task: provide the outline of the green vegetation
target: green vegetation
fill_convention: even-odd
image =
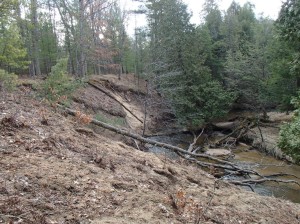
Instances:
[[[295,116],[292,121],[291,123],[285,125],[281,128],[280,135],[279,147],[288,155],[292,157],[297,163],[300,163],[300,94],[299,92],[299,96],[292,99],[292,103],[295,107],[299,108],[295,111]]]
[[[290,51],[283,50],[285,57],[279,61],[282,68],[278,67],[277,69],[282,69],[286,71],[283,75],[276,77],[277,79],[282,80],[282,87],[280,94],[284,101],[287,102],[284,104],[288,106],[289,100],[296,110],[295,112],[295,116],[291,123],[285,125],[281,128],[279,146],[282,150],[293,158],[294,158],[296,162],[300,163],[300,92],[298,92],[298,96],[292,97],[290,96],[295,96],[297,91],[299,91],[300,83],[300,42],[299,40],[300,34],[299,30],[300,26],[300,2],[296,0],[287,0],[283,5],[278,19],[276,23],[277,28],[280,35],[281,41],[284,42],[286,47]]]
[[[18,76],[12,73],[9,73],[1,69],[0,70],[0,90],[10,91],[14,90],[17,84]]]
[[[114,126],[119,126],[121,127],[126,125],[126,120],[122,117],[115,117],[109,118],[103,114],[101,113],[97,113],[94,118],[95,119],[101,121],[105,123],[110,124]]]
[[[15,9],[17,5],[17,1],[15,0],[9,1],[11,0],[3,0],[0,4],[0,63],[0,68],[9,71],[9,72],[14,71],[19,71],[25,69],[29,63],[27,59],[26,61],[27,52],[22,41],[19,27],[17,21],[13,18],[11,18],[15,16]]]
[[[45,97],[51,102],[64,102],[70,97],[74,90],[78,88],[80,84],[81,83],[75,80],[71,77],[67,75],[67,64],[68,60],[69,59],[65,58],[59,60],[56,65],[51,68],[51,72],[50,74],[44,82],[42,86],[42,91]]]
[[[95,8],[92,0],[87,2],[71,0],[56,1],[24,0],[2,0],[0,4],[0,68],[8,72],[5,76],[12,73],[36,76],[48,75],[42,89],[45,96],[51,101],[58,101],[68,97],[79,84],[73,77],[80,78],[90,74],[117,74],[122,81],[122,73],[135,72],[138,78],[142,77],[148,80],[148,87],[158,92],[169,109],[168,114],[172,114],[181,125],[196,129],[233,109],[250,110],[258,112],[277,109],[286,111],[295,109],[290,99],[296,96],[300,86],[300,27],[300,4],[298,0],[286,0],[276,21],[262,16],[257,17],[254,11],[255,6],[248,2],[242,5],[233,1],[226,11],[220,11],[217,0],[205,0],[201,13],[202,17],[198,24],[191,23],[188,7],[180,0],[135,0],[141,4],[137,10],[130,12],[138,14],[143,13],[147,16],[148,26],[135,28],[133,37],[127,34],[125,21],[127,16],[116,1],[112,4],[102,0],[97,0],[97,4],[102,5],[101,9]],[[59,27],[54,17],[60,19]]]
[[[148,18],[155,23],[150,23],[150,31],[153,35],[150,41],[150,57],[152,61],[152,79],[156,80],[157,88],[171,105],[172,111],[176,116],[179,123],[190,128],[198,127],[204,123],[221,116],[225,115],[229,109],[234,99],[234,94],[227,90],[216,80],[212,76],[212,70],[209,66],[211,42],[212,40],[206,27],[198,27],[197,29],[189,22],[190,16],[187,10],[187,6],[180,1],[166,0],[158,2],[152,0],[148,7]]]

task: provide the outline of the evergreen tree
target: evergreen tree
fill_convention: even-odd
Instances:
[[[264,87],[264,82],[267,77],[268,71],[266,67],[266,63],[267,57],[265,52],[266,48],[267,37],[262,37],[262,34],[259,34],[259,23],[253,11],[253,5],[247,3],[242,7],[236,3],[234,1],[226,12],[223,30],[227,47],[227,54],[225,66],[225,73],[224,82],[227,88],[234,90],[237,94],[238,97],[235,105],[240,109],[249,109],[253,110],[264,109],[265,106],[263,97]]]
[[[284,94],[287,102],[291,101],[292,105],[297,109],[295,112],[295,116],[291,123],[287,124],[281,128],[280,135],[279,147],[286,153],[292,157],[298,164],[300,161],[300,143],[299,139],[300,133],[300,127],[299,129],[300,119],[299,111],[300,105],[300,101],[299,92],[297,97],[290,97],[300,88],[300,31],[299,33],[300,25],[300,2],[297,0],[287,0],[282,6],[279,16],[278,20],[276,22],[277,27],[281,41],[284,41],[284,45],[288,47],[282,51],[289,54],[284,58],[277,61],[283,63],[283,68],[287,69],[287,64],[289,65],[289,69],[284,73],[280,73],[277,77],[281,84],[281,85],[285,86],[284,90],[289,89]],[[277,69],[281,72],[281,68],[279,63]],[[286,88],[287,83],[288,84],[290,88]],[[277,93],[281,93],[278,90]],[[285,83],[285,81],[289,81]]]
[[[210,41],[210,35],[202,36],[204,30],[199,29],[199,31],[189,22],[190,16],[187,12],[187,7],[180,1],[163,0],[161,1],[148,1],[148,17],[150,25],[150,31],[151,41],[150,46],[153,69],[158,85],[158,89],[166,98],[169,102],[179,122],[190,127],[196,127],[214,118],[225,114],[233,98],[233,95],[223,90],[220,84],[212,80],[210,69],[205,65],[208,51],[206,43]]]
[[[215,0],[206,0],[203,11],[204,20],[204,24],[199,26],[198,28],[202,33],[201,37],[202,41],[206,40],[206,47],[208,50],[207,59],[205,64],[209,67],[212,73],[213,78],[218,79],[216,80],[222,81],[222,77],[224,70],[224,64],[226,57],[226,47],[224,39],[224,35],[222,33],[223,20],[222,15]],[[207,37],[206,30],[208,30],[210,37]]]
[[[40,54],[41,70],[43,74],[50,74],[51,70],[51,67],[55,65],[57,60],[59,56],[59,52],[60,50],[58,44],[58,39],[51,21],[47,19],[48,14],[42,15],[44,14],[40,15],[40,35],[39,44]]]
[[[0,68],[4,69],[10,72],[13,71],[18,71],[24,69],[27,63],[26,58],[26,52],[20,35],[20,31],[17,25],[17,22],[15,18],[17,3],[17,1],[9,1],[5,0],[0,3]]]
[[[291,72],[295,77],[297,80],[297,87],[300,87],[300,52],[299,54],[300,48],[300,31],[299,33],[300,27],[300,2],[297,0],[287,0],[282,6],[279,16],[279,17],[276,24],[279,32],[280,38],[288,43],[294,50],[293,59],[291,62]]]

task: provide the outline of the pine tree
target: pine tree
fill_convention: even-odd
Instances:
[[[190,16],[187,12],[187,6],[180,1],[162,0],[164,1],[148,1],[148,16],[150,31],[151,42],[150,43],[151,61],[154,74],[158,89],[170,104],[177,119],[180,123],[191,128],[196,127],[216,117],[224,115],[227,111],[233,99],[233,95],[225,91],[219,83],[212,80],[210,68],[204,64],[206,63],[208,54],[208,49],[206,45],[210,40],[210,35],[203,36],[204,32],[195,28],[190,22]]]

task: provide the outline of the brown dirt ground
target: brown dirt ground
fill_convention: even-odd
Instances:
[[[284,123],[291,121],[293,117],[293,113],[288,114],[279,112],[270,112],[268,113],[269,121],[272,122],[268,124],[268,123],[260,125],[260,128],[256,127],[251,129],[251,131],[247,135],[248,138],[253,140],[252,146],[256,147],[256,148],[269,154],[279,159],[283,159],[292,162],[293,160],[292,158],[287,155],[285,155],[282,151],[277,145],[278,145],[280,128]]]
[[[108,97],[103,93],[90,86],[88,86],[80,89],[74,94],[74,98],[73,96],[75,102],[83,104],[86,108],[90,108],[91,109],[96,113],[99,111],[103,111],[114,116],[125,117],[126,115],[120,104]]]
[[[49,107],[42,102],[32,98],[30,91],[19,90],[13,94],[7,94],[1,93],[0,98],[0,223],[133,223],[264,223],[270,223],[287,224],[300,223],[300,205],[276,198],[260,196],[224,182],[217,180],[197,167],[182,160],[173,160],[137,150],[120,142],[103,136],[92,131],[88,127],[72,117],[68,117],[62,112]]]
[[[100,111],[104,112],[106,117],[111,118],[111,116],[116,116],[125,117],[127,125],[130,129],[140,134],[143,132],[143,124],[138,120],[144,121],[145,102],[147,102],[146,133],[150,135],[159,131],[168,132],[165,127],[169,126],[171,131],[174,131],[174,122],[170,121],[168,112],[169,108],[162,101],[160,96],[156,93],[147,88],[147,84],[145,80],[141,79],[139,81],[131,74],[124,74],[120,80],[114,75],[90,76],[92,77],[88,78],[102,88],[106,88],[106,90],[134,114],[139,120],[134,117],[131,113],[126,110],[115,101],[100,91],[88,85],[86,88],[82,88],[74,94],[74,100],[78,103],[83,105],[83,107],[78,107],[96,113]]]

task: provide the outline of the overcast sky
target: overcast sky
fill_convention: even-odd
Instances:
[[[247,2],[250,2],[255,5],[255,13],[258,14],[263,13],[264,17],[269,17],[273,19],[276,19],[280,10],[282,2],[282,0],[236,0],[234,1],[238,2],[241,6]],[[189,6],[189,10],[193,12],[193,16],[192,21],[194,23],[199,23],[200,19],[199,18],[199,13],[201,12],[203,3],[206,2],[203,0],[182,0]],[[220,10],[227,10],[232,2],[232,0],[218,0]]]
[[[282,0],[234,0],[242,6],[245,2],[250,2],[255,5],[255,12],[257,15],[262,14],[266,17],[269,17],[273,19],[276,19],[281,8]],[[192,23],[199,24],[200,22],[200,13],[202,10],[202,6],[205,0],[183,0],[188,6],[189,11],[193,13],[193,16],[191,20]],[[135,21],[133,14],[128,21],[128,29],[130,34],[132,35],[136,23],[137,26],[142,26],[146,24],[146,19],[141,16],[137,16],[137,18]],[[139,3],[134,3],[130,0],[120,0],[122,7],[125,7],[127,9],[136,9],[138,4]],[[228,9],[233,0],[217,0],[219,7],[221,11]]]

